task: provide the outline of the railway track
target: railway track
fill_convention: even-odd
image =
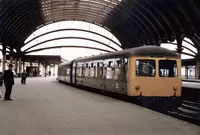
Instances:
[[[200,125],[200,102],[189,101],[187,100],[183,100],[181,106],[179,107],[175,110],[168,111],[168,114],[174,117],[190,122],[195,124]]]

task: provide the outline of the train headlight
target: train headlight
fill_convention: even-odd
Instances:
[[[173,87],[174,91],[177,91],[178,90],[178,86],[176,85],[174,86]]]
[[[141,89],[140,88],[140,85],[136,85],[135,88],[137,90]]]

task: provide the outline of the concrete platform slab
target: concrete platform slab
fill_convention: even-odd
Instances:
[[[189,88],[200,89],[200,82],[182,82],[182,87]]]
[[[108,97],[93,93],[78,89],[56,82],[54,78],[44,78],[27,78],[27,85],[21,85],[19,79],[16,80],[16,84],[13,89],[12,97],[15,101],[0,101],[0,135],[115,135],[180,135],[200,135],[200,127],[150,110],[140,107],[136,105]]]

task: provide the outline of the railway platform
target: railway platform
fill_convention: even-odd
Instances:
[[[200,83],[200,79],[182,79],[183,82],[196,82]]]
[[[15,84],[12,95],[13,101],[6,101],[0,100],[0,134],[5,135],[78,135],[111,135],[115,134],[120,135],[171,135],[200,135],[200,127],[178,119],[141,107],[134,104],[98,94],[74,88],[57,82],[55,77],[39,77],[37,78],[27,78],[27,85],[21,85],[19,79],[15,79]]]

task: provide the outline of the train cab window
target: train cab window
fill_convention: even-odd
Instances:
[[[155,77],[156,75],[155,60],[136,60],[136,76],[149,77]]]
[[[159,60],[159,76],[162,77],[177,77],[178,76],[177,69],[177,65],[176,60]]]

